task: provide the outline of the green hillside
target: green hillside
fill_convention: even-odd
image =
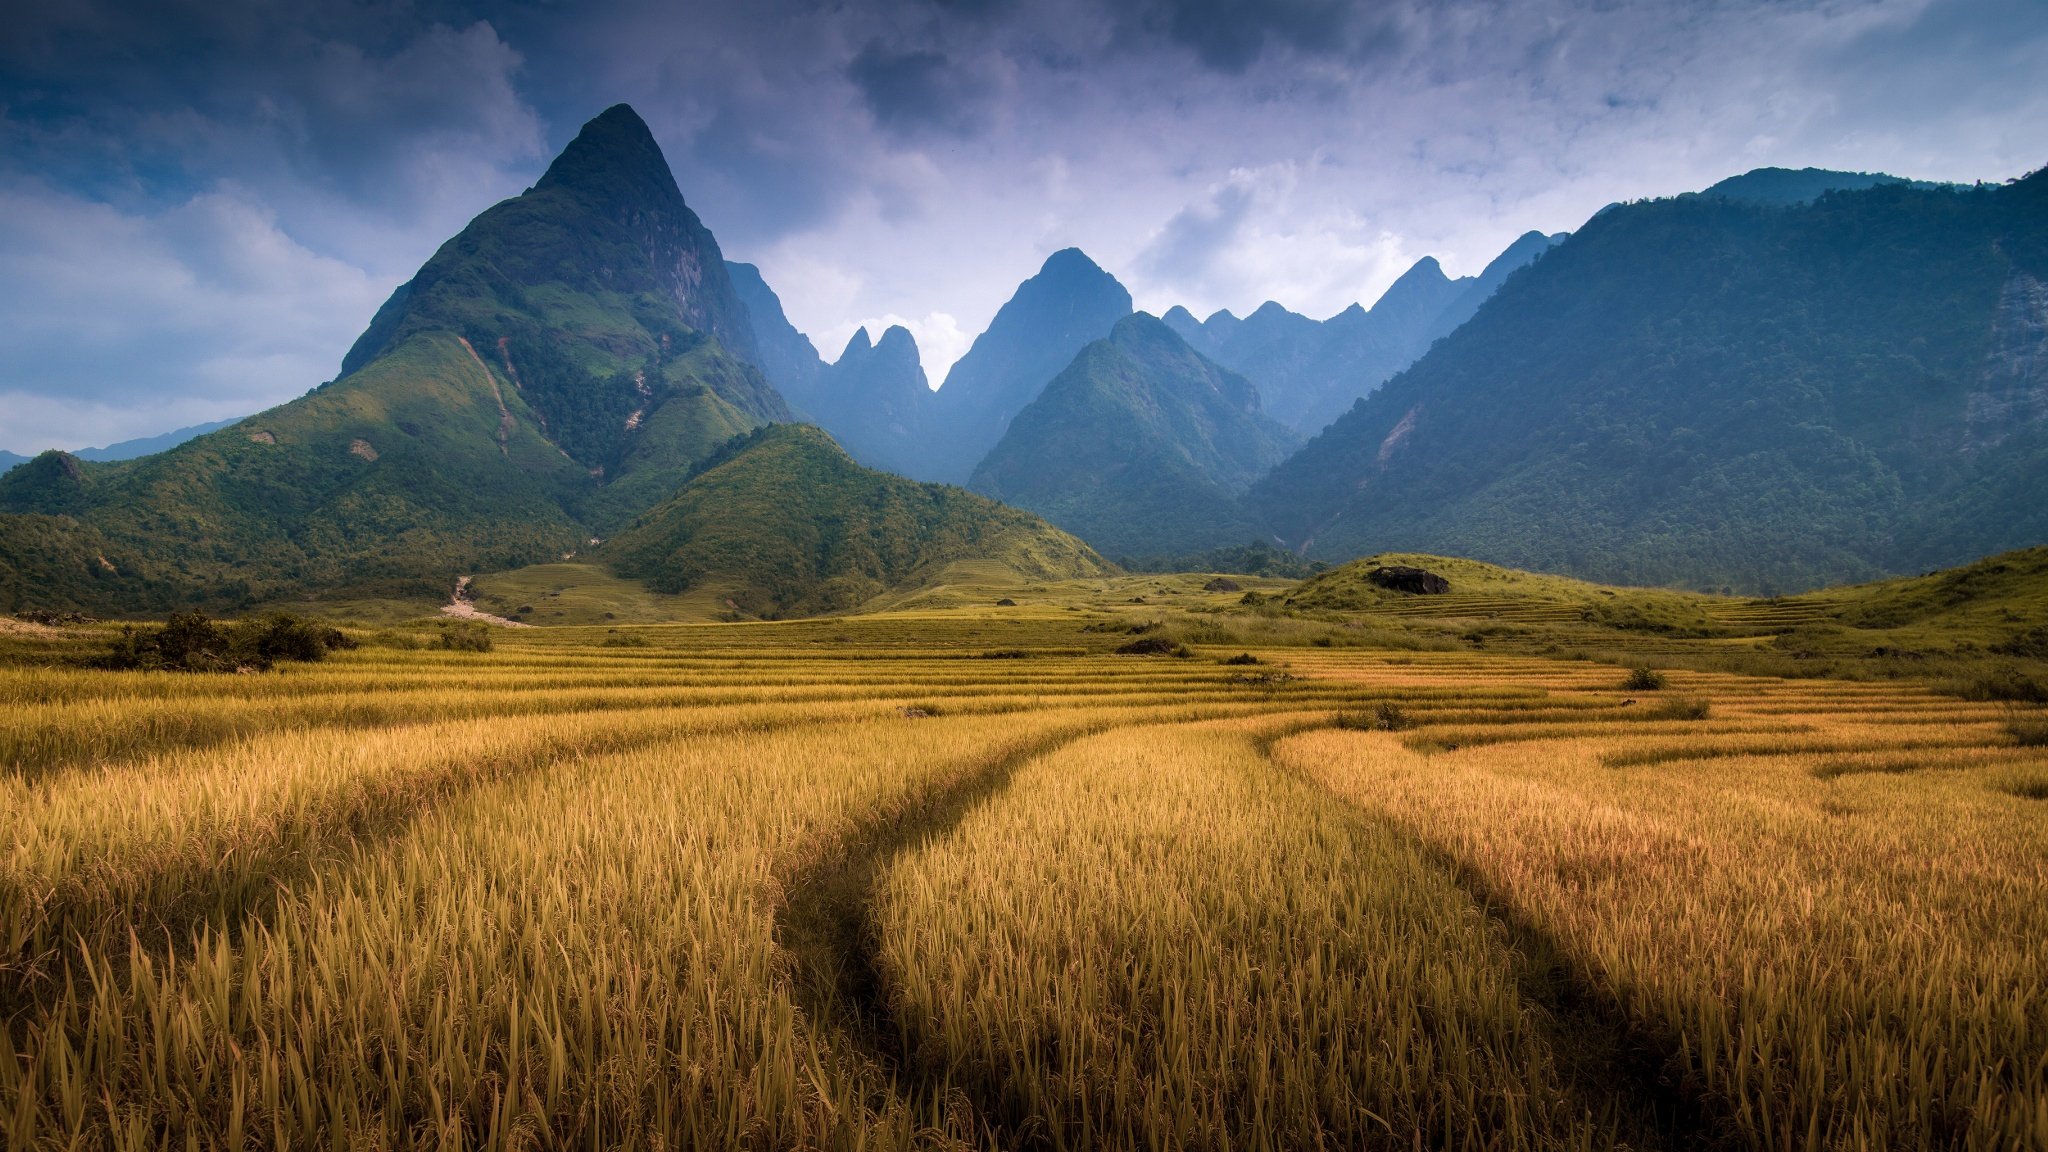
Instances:
[[[1386,548],[1464,555],[1606,581],[1774,592],[1922,570],[2048,539],[2048,179],[2042,173],[2007,186],[1949,190],[1890,185],[1826,194],[1809,206],[1779,207],[1697,196],[1610,209],[1504,286],[1470,321],[1328,429],[1256,487],[1250,500],[1276,535],[1313,556],[1337,559]]]
[[[1202,357],[1162,321],[1140,312],[1119,321],[1108,338],[1088,344],[1012,421],[1003,438],[976,469],[969,485],[976,491],[1035,512],[1113,557],[1184,553],[1242,543],[1254,534],[1235,498],[1297,442],[1292,432],[1262,414],[1258,393],[1248,381]]]
[[[692,466],[735,435],[789,411],[749,362],[754,341],[714,240],[684,203],[657,145],[632,110],[619,105],[590,122],[529,192],[487,210],[447,244],[381,308],[344,363],[344,376],[294,401],[144,459],[97,465],[50,453],[0,478],[0,596],[20,605],[146,611],[184,605],[227,607],[308,595],[367,597],[444,595],[457,575],[559,559],[674,493]]]
[[[1024,580],[1057,580],[1105,573],[1110,567],[1085,545],[1033,516],[952,486],[914,482],[857,465],[823,431],[807,425],[774,425],[756,430],[722,449],[675,497],[651,511],[597,553],[623,575],[642,580],[662,594],[714,595],[739,614],[772,617],[846,611],[888,591],[919,585],[959,560],[992,561]]]

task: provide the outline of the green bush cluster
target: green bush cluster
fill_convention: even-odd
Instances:
[[[173,613],[163,625],[153,628],[126,627],[107,651],[91,661],[93,666],[107,669],[206,672],[265,670],[282,661],[310,662],[323,660],[329,651],[356,647],[356,642],[338,629],[324,623],[280,612],[231,624],[218,623],[200,612]]]

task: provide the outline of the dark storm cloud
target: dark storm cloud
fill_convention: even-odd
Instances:
[[[859,90],[879,126],[892,133],[905,136],[928,130],[959,134],[971,131],[981,123],[985,104],[992,90],[986,80],[971,70],[958,65],[941,52],[927,50],[897,51],[872,41],[849,62],[848,75]]]
[[[1345,0],[1166,0],[1145,15],[1175,41],[1193,50],[1204,64],[1227,73],[1241,74],[1257,60],[1270,42],[1312,53],[1335,54],[1347,50],[1358,6]]]

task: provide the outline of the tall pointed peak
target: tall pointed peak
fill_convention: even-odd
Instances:
[[[843,350],[838,362],[845,363],[849,357],[863,356],[872,351],[874,346],[865,327],[861,327],[856,329]]]
[[[564,188],[615,198],[680,196],[666,160],[645,122],[628,104],[617,104],[586,123],[548,168],[536,188]]]

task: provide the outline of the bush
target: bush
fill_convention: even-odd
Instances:
[[[1243,653],[1224,659],[1221,663],[1234,666],[1255,665],[1262,663],[1259,658],[1249,653]]]
[[[653,646],[646,637],[635,634],[609,635],[602,641],[600,646],[616,648],[645,648]]]
[[[1646,667],[1636,667],[1631,670],[1621,687],[1626,691],[1657,691],[1666,687],[1666,680],[1663,674],[1657,670]]]
[[[1162,655],[1184,658],[1192,655],[1191,651],[1184,645],[1165,637],[1148,636],[1123,645],[1115,650],[1116,654],[1149,656]]]
[[[1340,712],[1335,718],[1335,726],[1341,729],[1361,731],[1399,731],[1408,728],[1410,722],[1404,711],[1394,704],[1382,702],[1367,710]]]
[[[1644,714],[1646,719],[1663,720],[1703,720],[1711,716],[1711,705],[1706,699],[1680,697],[1661,703]]]
[[[2048,717],[2040,716],[2015,716],[2004,724],[2005,731],[2017,745],[2025,747],[2048,747]]]
[[[1996,668],[1965,679],[1949,682],[1942,686],[1952,694],[1972,701],[2006,701],[2024,703],[2048,703],[2048,689],[2030,676],[2014,668]]]
[[[357,647],[356,641],[330,625],[280,612],[255,620],[244,622],[235,629],[234,645],[237,652],[263,666],[282,660],[307,662],[320,661],[330,651]]]
[[[90,662],[95,667],[119,670],[154,670],[208,672],[266,670],[279,661],[311,662],[323,659],[330,650],[356,647],[355,641],[329,625],[280,612],[231,626],[222,626],[201,613],[173,613],[164,625],[153,629],[125,627],[108,652]]]
[[[442,650],[472,652],[491,652],[495,646],[489,625],[471,623],[444,626],[439,638],[439,646]]]

